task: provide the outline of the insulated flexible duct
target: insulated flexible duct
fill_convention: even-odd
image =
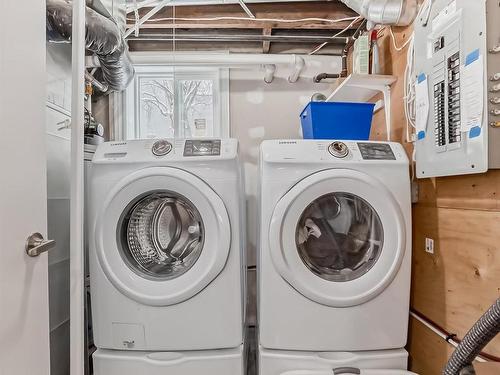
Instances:
[[[412,23],[417,14],[417,0],[340,0],[349,7],[368,20],[369,25],[377,24],[401,26],[406,26]]]
[[[110,19],[103,16],[87,6],[86,11],[86,48],[97,55],[102,69],[102,77],[111,90],[116,91],[123,91],[133,79],[135,72],[128,51],[128,46],[120,31],[119,27]],[[72,38],[72,0],[47,0],[47,39],[51,42],[63,42],[70,43]]]
[[[500,331],[500,297],[474,325],[469,331],[452,355],[443,371],[443,375],[459,375],[463,369],[471,365],[472,362],[479,353]]]

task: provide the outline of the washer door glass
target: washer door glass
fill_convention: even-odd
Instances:
[[[118,241],[121,254],[133,271],[144,277],[163,280],[168,280],[176,278],[187,272],[196,262],[201,254],[204,242],[204,228],[201,216],[196,207],[185,197],[180,194],[169,191],[155,191],[139,198],[127,207],[118,226]]]
[[[343,282],[349,281],[359,278],[370,270],[379,258],[383,244],[383,232],[382,223],[377,213],[369,203],[355,194],[340,192],[336,192],[321,196],[313,201],[303,212],[297,224],[295,240],[300,257],[308,269],[318,276],[328,281]]]

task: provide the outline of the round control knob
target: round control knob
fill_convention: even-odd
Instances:
[[[331,143],[328,149],[329,153],[333,156],[338,158],[342,158],[346,157],[349,153],[349,149],[345,143],[336,141],[338,142]]]
[[[172,144],[169,142],[165,140],[158,140],[153,144],[152,149],[152,153],[156,156],[164,156],[168,154],[172,149]]]

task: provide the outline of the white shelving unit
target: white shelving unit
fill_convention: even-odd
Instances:
[[[334,91],[327,99],[327,101],[344,102],[371,102],[377,94],[382,93],[383,95],[383,106],[385,111],[387,138],[390,142],[391,124],[391,102],[390,97],[392,84],[397,81],[397,77],[390,75],[365,75],[353,74],[344,79]],[[377,106],[376,109],[381,109],[381,106]]]

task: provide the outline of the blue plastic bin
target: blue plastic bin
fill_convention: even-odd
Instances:
[[[303,139],[324,139],[347,140],[368,140],[370,135],[371,126],[375,104],[369,103],[351,103],[329,102],[310,102],[305,108],[301,114],[301,120],[303,135]]]

